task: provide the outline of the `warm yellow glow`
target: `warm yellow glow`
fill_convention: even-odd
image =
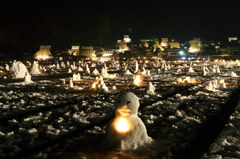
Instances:
[[[194,79],[191,79],[191,83],[196,83],[198,82]]]
[[[92,88],[96,88],[96,84],[94,82],[92,85]]]
[[[50,58],[50,56],[44,55],[39,55],[35,57],[37,60],[46,60]]]
[[[141,85],[142,81],[142,75],[136,74],[138,75],[135,75],[133,82],[133,84],[137,85]]]
[[[189,76],[185,77],[184,81],[186,82],[184,83],[191,83],[191,80]]]
[[[222,79],[218,82],[221,83],[225,83],[224,79]]]
[[[177,82],[182,83],[183,83],[183,82],[182,78],[177,78]]]
[[[110,74],[109,73],[108,78],[116,78],[116,74]]]
[[[168,42],[161,42],[161,46],[168,46]]]
[[[41,47],[39,51],[35,53],[34,58],[38,60],[46,60],[51,58],[51,55],[50,48],[46,47]]]
[[[196,53],[194,52],[199,52],[199,49],[197,48],[189,48],[189,52]]]
[[[95,89],[93,90],[97,89],[97,85],[99,81],[99,79],[97,79],[91,84],[90,88],[91,87],[90,89]]]
[[[126,119],[125,118],[121,118],[117,121],[116,125],[116,129],[121,132],[125,132],[129,131],[130,127]]]

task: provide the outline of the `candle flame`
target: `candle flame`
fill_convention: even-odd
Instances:
[[[96,84],[94,82],[92,85],[92,88],[96,88]]]
[[[122,118],[120,118],[117,123],[116,125],[116,129],[121,132],[127,132],[130,128],[130,127],[126,119]]]

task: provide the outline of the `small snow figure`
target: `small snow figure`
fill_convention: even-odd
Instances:
[[[33,81],[31,79],[31,75],[28,73],[27,72],[24,78],[25,78],[25,81],[23,82],[28,83],[32,83]]]
[[[205,76],[207,75],[206,67],[204,66],[203,65],[202,71],[202,75]]]
[[[145,144],[151,143],[152,139],[152,138],[148,136],[146,128],[144,124],[141,119],[137,116],[137,112],[139,107],[139,101],[137,96],[131,92],[126,92],[122,94],[121,94],[116,98],[114,106],[115,106],[115,118],[111,120],[108,124],[106,128],[106,137],[107,143],[108,143],[116,148],[119,148],[124,150],[131,149],[135,149]]]
[[[76,77],[76,80],[81,80],[81,76],[79,72]]]
[[[77,80],[77,74],[74,73],[73,76],[73,80]]]
[[[216,73],[221,73],[219,66],[217,66],[216,71]]]
[[[70,78],[69,83],[69,87],[73,88],[73,83],[72,78]]]
[[[223,79],[219,81],[219,87],[222,88],[226,88],[225,80]]]
[[[30,74],[34,75],[41,74],[40,70],[39,69],[39,64],[35,62],[34,62],[31,69]]]
[[[60,69],[60,66],[58,62],[56,65],[56,69]]]
[[[72,71],[69,67],[68,73],[72,73]]]
[[[125,75],[132,75],[132,73],[127,69],[124,74]]]
[[[190,66],[188,72],[194,72],[193,68],[191,67]]]
[[[8,72],[9,70],[9,65],[7,63],[5,68]]]
[[[212,82],[213,81],[209,81],[207,86],[205,87],[206,89],[211,91],[215,89],[214,88]]]
[[[146,70],[146,76],[151,76],[150,70]]]
[[[60,79],[61,83],[62,88],[64,85],[65,87],[65,79]]]
[[[146,88],[146,93],[149,94],[154,94],[155,92],[154,93],[155,89],[155,85],[154,87],[151,82],[148,82]]]
[[[62,60],[61,65],[61,67],[64,68],[67,66],[65,64]]]
[[[86,74],[90,74],[90,70],[88,65],[89,64],[85,63],[86,67]]]
[[[138,66],[139,68],[138,63],[136,60],[135,65],[135,71],[133,72],[137,73],[138,71]]]
[[[97,69],[95,68],[92,73],[94,75],[99,75],[99,73]]]
[[[80,66],[79,65],[78,71],[83,71],[82,67]]]

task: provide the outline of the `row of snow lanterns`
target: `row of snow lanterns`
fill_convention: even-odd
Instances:
[[[186,77],[184,78],[186,79],[178,78],[175,80],[179,83],[196,83],[198,82],[194,79],[191,79],[190,76],[188,76]]]
[[[103,89],[104,91],[108,91],[108,89],[105,83],[104,82],[103,77],[104,76],[100,75],[98,76],[97,76],[95,80],[93,82],[90,87],[90,90],[94,90]],[[142,86],[143,84],[143,75],[139,74],[134,74],[132,84],[136,86]],[[72,82],[76,82],[81,80],[81,78],[80,73],[74,73],[72,77],[70,79],[71,86],[69,87],[73,87],[73,86]],[[116,78],[116,75],[114,74],[107,74],[107,78]],[[116,90],[116,86],[113,86],[112,89]]]
[[[186,77],[184,78],[186,79],[178,78],[175,80],[179,83],[202,83],[199,81],[194,80],[196,79],[191,79],[190,76],[188,76]],[[220,81],[215,83],[220,85],[218,86],[221,88],[226,88],[226,84],[224,79],[220,79],[222,80],[218,80]]]

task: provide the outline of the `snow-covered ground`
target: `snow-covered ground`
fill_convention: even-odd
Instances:
[[[212,144],[210,146],[208,152],[204,153],[201,158],[202,159],[210,159],[214,158],[218,159],[227,158],[237,159],[240,158],[240,139],[239,135],[240,129],[240,103],[238,103],[237,106],[234,111],[229,118],[229,120],[227,124],[224,127],[222,131]]]
[[[189,150],[195,146],[195,143],[202,139],[211,126],[217,123],[215,120],[225,109],[233,93],[237,92],[238,88],[238,77],[231,77],[230,73],[234,71],[238,74],[239,67],[236,63],[229,67],[226,63],[220,65],[221,73],[210,72],[205,76],[201,75],[201,66],[192,66],[194,72],[188,72],[189,66],[185,66],[180,63],[172,63],[171,67],[151,66],[145,68],[151,71],[151,76],[144,76],[142,85],[138,86],[132,85],[133,75],[124,75],[124,71],[115,71],[117,78],[104,78],[104,83],[110,89],[107,91],[99,91],[89,90],[91,83],[95,81],[95,76],[89,75],[81,71],[81,80],[73,81],[73,87],[70,87],[69,81],[69,77],[64,78],[66,82],[64,85],[61,78],[57,78],[62,72],[66,73],[68,69],[55,70],[56,79],[48,79],[47,74],[45,80],[34,80],[34,75],[32,75],[33,83],[20,82],[0,83],[0,158],[7,158],[67,158],[129,158],[133,157],[138,158],[142,157],[147,158],[179,158],[188,157]],[[139,148],[135,150],[117,151],[109,147],[105,142],[105,128],[108,121],[114,117],[114,102],[117,95],[122,91],[130,91],[138,96],[140,103],[138,115],[145,124],[149,136],[153,138],[153,143]],[[240,115],[237,106],[235,111],[229,118],[229,122],[226,127],[220,135],[210,147],[208,152],[202,156],[208,157],[216,155],[224,157],[238,157],[238,129],[240,129],[236,121]],[[146,84],[150,80],[155,88],[155,94],[146,94]],[[214,81],[219,81],[225,79],[226,88],[219,86],[215,88]],[[176,82],[178,78],[185,79],[189,76],[193,82],[183,83]],[[214,70],[214,63],[210,63],[206,66],[211,70]],[[8,72],[4,70],[0,75],[4,78]],[[128,69],[133,73],[137,69],[133,67]],[[199,158],[205,151],[200,151]],[[113,85],[117,88],[112,90]],[[8,80],[3,78],[1,81]],[[210,81],[214,83],[209,84]]]

